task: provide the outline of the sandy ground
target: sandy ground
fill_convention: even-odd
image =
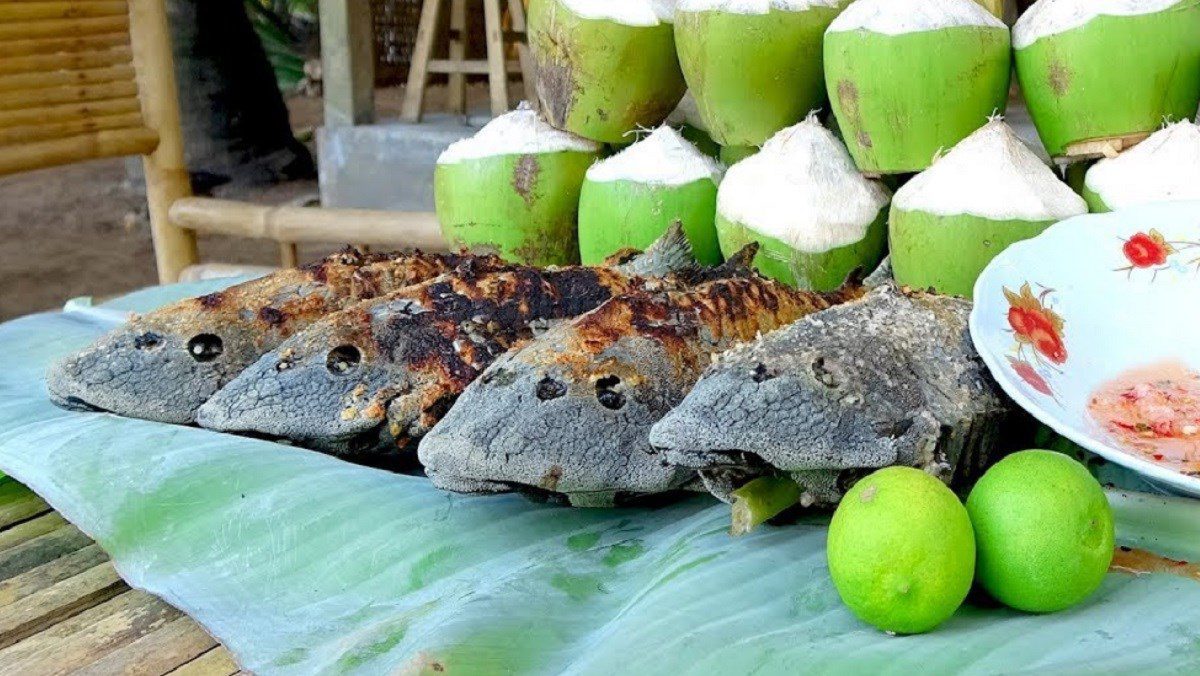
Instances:
[[[156,279],[144,198],[128,185],[124,161],[116,158],[0,178],[0,320],[36,311],[58,308],[69,298],[87,295],[103,298],[155,283]],[[217,237],[201,239],[201,261],[270,265],[278,264],[278,249],[273,242]],[[241,191],[219,195],[263,203],[283,204],[318,191],[314,181],[249,192]],[[295,98],[289,100],[293,126],[301,134],[321,124],[321,99]],[[397,117],[403,95],[403,88],[392,88],[376,91],[377,116],[382,119]],[[474,109],[487,99],[486,85],[471,85],[469,99]],[[442,88],[432,88],[427,99],[430,111],[439,109],[444,99]],[[302,258],[315,259],[334,247],[315,245],[301,249]]]

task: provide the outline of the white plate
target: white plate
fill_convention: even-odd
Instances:
[[[1020,406],[1063,436],[1111,461],[1135,471],[1152,482],[1182,494],[1200,498],[1200,477],[1187,475],[1121,450],[1089,416],[1086,403],[1097,387],[1131,369],[1174,359],[1200,371],[1200,202],[1176,202],[1143,206],[1112,213],[1080,216],[1056,224],[1037,237],[1011,246],[990,263],[976,283],[970,325],[974,344],[998,383]],[[1032,325],[1035,330],[1016,331],[1008,316],[1014,301],[1041,317],[1032,322],[1015,319],[1022,328]]]

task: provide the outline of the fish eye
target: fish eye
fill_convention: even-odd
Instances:
[[[618,376],[610,375],[598,379],[595,384],[596,390],[596,397],[599,403],[606,408],[613,410],[619,410],[625,405],[626,401],[625,395],[615,389],[621,385],[621,380]]]
[[[134,338],[134,345],[136,349],[143,350],[152,349],[161,345],[163,341],[162,336],[151,331],[148,331],[139,335]]]
[[[223,352],[223,342],[220,337],[212,334],[199,334],[191,339],[187,344],[187,350],[190,356],[195,360],[199,362],[208,362],[213,360],[220,356]]]
[[[559,398],[566,394],[567,388],[565,384],[550,377],[546,376],[537,384],[536,395],[540,401],[547,401]]]
[[[346,373],[358,366],[361,361],[362,357],[361,351],[356,347],[352,345],[342,345],[332,349],[327,356],[327,369],[332,373],[336,375],[341,375]]]

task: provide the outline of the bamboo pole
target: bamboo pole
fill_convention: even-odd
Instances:
[[[106,50],[90,52],[37,55],[0,59],[0,75],[22,73],[86,69],[128,64],[131,59],[131,50],[126,47],[118,47]]]
[[[148,129],[123,129],[99,131],[87,134],[8,147],[0,153],[0,175],[8,174],[104,157],[136,155],[151,152],[158,143],[158,135]]]
[[[0,58],[9,58],[25,56],[65,53],[74,53],[101,50],[128,45],[128,35],[121,33],[115,33],[91,36],[43,38],[27,40],[19,40],[0,43]]]
[[[200,232],[273,240],[279,242],[332,243],[352,242],[385,247],[417,248],[433,251],[446,251],[447,246],[433,212],[395,212],[349,209],[330,209],[278,206],[274,207],[205,198],[188,198],[175,203],[170,211],[173,222]]]
[[[281,263],[281,267],[288,268],[296,268],[299,264],[298,248],[296,242],[279,242],[279,248]]]
[[[116,0],[85,2],[77,2],[73,0],[55,0],[51,1],[8,3],[0,3],[0,22],[19,22],[35,20],[44,20],[90,18],[128,15],[128,5],[122,0]]]
[[[500,116],[509,110],[504,34],[499,4],[499,0],[483,0],[485,20],[485,37],[489,75],[489,87],[492,116]]]
[[[466,0],[451,0],[450,13],[450,23],[449,62],[460,63],[465,60],[466,52],[466,43],[468,35],[466,27]],[[450,73],[448,80],[448,106],[454,112],[465,115],[467,111],[466,88],[466,78],[462,71]]]
[[[528,44],[527,35],[527,24],[525,6],[522,0],[509,0],[509,11],[512,22],[513,32],[517,34],[514,38],[518,55],[520,69],[526,93],[525,97],[531,101],[534,97],[533,89],[536,83],[535,66]]]
[[[63,37],[73,37],[121,32],[127,33],[129,28],[129,17],[125,15],[93,18],[27,21],[0,23],[0,41]]]
[[[80,121],[100,116],[138,112],[141,108],[137,98],[128,97],[120,99],[82,103],[73,103],[15,110],[0,111],[0,129],[20,126],[42,124],[57,122],[69,122]]]
[[[0,146],[30,143],[38,141],[82,135],[106,130],[129,129],[145,129],[145,124],[140,113],[127,113],[125,114],[95,117],[72,122],[22,126],[5,129],[0,129]]]
[[[491,65],[488,61],[476,60],[458,62],[450,60],[429,60],[427,68],[427,73],[443,73],[454,74],[458,73],[469,74],[492,74]],[[522,73],[519,61],[507,61],[505,66],[508,73]]]
[[[25,73],[9,75],[0,75],[0,93],[61,86],[74,86],[112,82],[134,81],[135,73],[131,65],[121,65],[102,68],[46,73]]]
[[[408,122],[419,122],[423,114],[425,90],[428,79],[428,69],[439,24],[439,17],[443,0],[424,0],[418,24],[418,28],[411,57],[410,70],[407,81],[401,112],[401,119]]]
[[[0,99],[0,111],[27,108],[36,108],[45,106],[72,103],[80,103],[137,97],[137,87],[132,81],[95,84],[21,90],[6,92]]]
[[[160,140],[154,152],[143,157],[151,229],[160,283],[175,282],[182,270],[199,261],[194,232],[175,226],[169,218],[170,205],[191,194],[190,180],[184,159],[182,132],[175,74],[164,0],[131,0],[130,17],[133,56],[141,98],[142,113],[149,128],[157,131]]]

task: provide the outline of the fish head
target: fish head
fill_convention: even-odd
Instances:
[[[751,344],[726,352],[698,381],[684,401],[651,429],[650,442],[672,462],[699,471],[711,487],[724,484],[725,493],[762,474],[785,472],[808,484],[845,487],[867,471],[896,464],[920,467],[939,476],[958,459],[947,455],[953,421],[968,420],[976,408],[983,410],[996,405],[968,352],[964,309],[953,299],[913,299],[886,287],[863,300],[816,313]],[[824,500],[814,488],[815,500]]]
[[[207,401],[199,410],[197,420],[202,427],[222,431],[248,433],[293,440],[314,448],[340,454],[371,451],[380,445],[379,433],[385,421],[388,400],[408,385],[402,373],[397,374],[377,338],[383,307],[367,304],[332,314],[268,352]]]
[[[52,365],[46,376],[47,387],[51,400],[64,407],[79,410],[106,411],[121,415],[177,424],[191,424],[200,406],[260,354],[259,344],[264,336],[253,328],[261,319],[256,316],[247,318],[235,308],[223,306],[218,293],[180,302],[166,308],[135,318],[102,337],[88,347]]]
[[[638,333],[629,321],[630,307],[616,299],[572,322],[557,325],[524,348],[501,357],[462,393],[454,407],[420,444],[419,457],[436,486],[462,492],[520,492],[563,495],[577,506],[603,504],[676,489],[694,473],[668,466],[646,440],[650,426],[682,398],[682,385],[663,344]]]

